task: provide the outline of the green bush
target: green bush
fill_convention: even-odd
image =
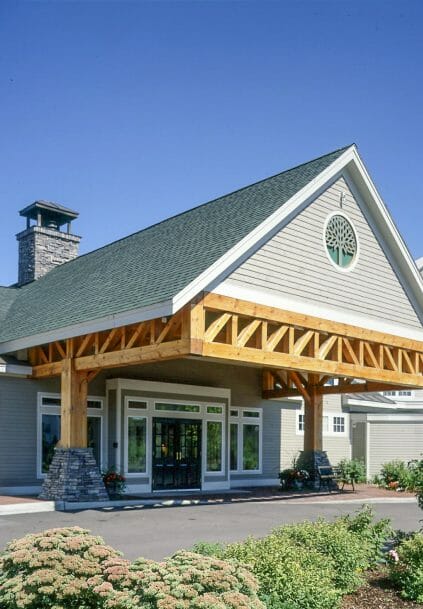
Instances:
[[[334,572],[332,576],[335,588],[344,594],[352,592],[358,588],[363,582],[362,574],[369,565],[368,556],[365,545],[360,537],[348,529],[342,521],[328,522],[321,520],[314,523],[310,522],[282,527],[275,532],[282,545],[286,539],[304,548],[308,551],[316,551],[324,556],[324,562],[328,561],[333,566]]]
[[[209,556],[222,559],[224,556],[226,545],[220,542],[210,542],[200,541],[193,546],[191,550],[193,552],[205,556]]]
[[[208,555],[213,554],[221,558],[238,560],[248,565],[260,582],[260,596],[269,609],[292,609],[337,607],[341,595],[355,590],[361,583],[363,570],[375,565],[380,560],[382,547],[392,532],[388,520],[374,521],[374,512],[368,505],[354,515],[338,518],[333,522],[319,521],[315,523],[308,522],[280,527],[263,539],[252,539],[236,544],[230,544],[226,547],[222,544],[199,543],[194,547],[195,551]]]
[[[287,537],[282,537],[277,534],[272,534],[262,539],[250,538],[241,543],[229,544],[224,553],[226,559],[234,559],[246,565],[258,579],[260,586],[260,596],[268,607],[282,609],[333,609],[338,607],[342,594],[335,586],[335,569],[332,561],[323,559],[322,554],[316,551],[302,547]]]
[[[383,547],[387,540],[394,534],[389,519],[383,519],[375,521],[373,508],[368,505],[366,505],[353,515],[347,515],[337,520],[343,522],[348,530],[356,535],[363,545],[363,551],[365,551],[369,567],[373,567],[381,560]]]
[[[376,479],[380,485],[394,490],[399,489],[412,489],[414,485],[413,482],[413,474],[405,462],[400,460],[394,460],[383,464],[379,475]]]
[[[339,473],[342,480],[350,484],[362,483],[366,482],[366,470],[364,462],[360,460],[354,459],[342,459],[338,464]]]
[[[388,563],[392,580],[399,589],[403,598],[415,601],[419,603],[423,603],[423,533],[417,533],[411,537],[402,541],[398,547],[388,553]]]

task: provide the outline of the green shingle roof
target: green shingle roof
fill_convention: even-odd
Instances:
[[[19,290],[15,288],[12,288],[0,286],[0,329],[2,322],[6,317],[10,308],[16,297],[19,292]]]
[[[43,277],[21,288],[0,288],[0,343],[49,331],[146,306],[156,305],[172,298],[241,240],[337,159],[349,147],[346,147],[246,187],[180,214],[55,268]]]

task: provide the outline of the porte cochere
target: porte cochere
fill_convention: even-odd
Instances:
[[[164,492],[183,489],[221,489],[276,480],[284,445],[281,409],[301,409],[302,458],[312,470],[326,457],[324,442],[325,401],[337,396],[423,388],[422,280],[353,145],[228,195],[44,273],[0,296],[12,299],[0,327],[0,351],[38,397],[37,476],[44,481],[42,497],[73,500],[106,498],[98,467],[113,466],[125,474],[133,492]],[[39,201],[21,212],[28,218],[27,230],[17,236],[21,243],[41,236],[75,243],[59,226],[76,218],[75,212]],[[342,412],[333,415],[330,432],[348,437],[348,426]]]

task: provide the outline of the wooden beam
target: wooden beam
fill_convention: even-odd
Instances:
[[[283,368],[318,374],[327,374],[333,377],[348,377],[367,380],[376,382],[414,387],[423,387],[423,376],[400,373],[395,371],[376,369],[365,365],[361,366],[329,360],[316,359],[303,356],[296,356],[280,352],[264,352],[260,350],[246,347],[240,348],[235,348],[230,345],[215,343],[203,343],[203,356],[256,365],[260,367]]]
[[[242,347],[246,345],[246,344],[256,331],[261,324],[261,320],[252,320],[238,335],[236,343],[238,347]]]
[[[288,331],[288,326],[282,326],[275,330],[272,334],[268,339],[264,349],[267,351],[274,351],[278,345],[284,337]]]
[[[316,393],[320,395],[336,395],[362,393],[374,393],[388,391],[395,391],[404,389],[404,385],[392,385],[380,383],[350,383],[338,385],[324,386],[317,385],[316,389]],[[275,389],[271,391],[265,389],[262,394],[263,399],[279,399],[291,397],[303,397],[301,393],[296,389],[290,388]]]
[[[222,330],[224,328],[231,318],[231,314],[227,313],[223,313],[209,325],[205,332],[204,338],[209,341],[213,341],[216,337]]]
[[[190,354],[190,343],[189,339],[178,339],[176,340],[162,343],[158,345],[148,345],[124,350],[105,353],[100,353],[96,355],[85,356],[75,359],[75,370],[82,371],[92,370],[100,368],[109,368],[164,360],[185,357]]]
[[[322,433],[323,411],[323,397],[316,392],[316,386],[313,385],[308,388],[309,400],[304,402],[304,451],[322,451]]]
[[[303,398],[305,403],[310,403],[311,401],[311,396],[306,386],[304,386],[298,374],[294,371],[291,371],[288,373],[290,378],[291,378],[297,389]]]
[[[32,367],[32,378],[45,378],[57,376],[60,376],[62,371],[62,361],[58,361],[60,362],[56,362],[49,364],[37,365]]]
[[[61,378],[61,435],[60,446],[64,448],[87,448],[87,393],[88,381],[86,372],[79,372],[74,369],[74,361],[70,358],[63,359]]]
[[[423,341],[419,341],[343,323],[280,309],[212,293],[207,293],[204,298],[204,306],[214,310],[230,312],[258,318],[283,324],[287,324],[337,335],[349,338],[355,338],[417,351],[423,351]]]

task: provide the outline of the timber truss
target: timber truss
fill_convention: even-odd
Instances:
[[[63,359],[73,359],[75,371],[89,371],[93,375],[102,369],[193,356],[254,366],[263,369],[263,398],[274,399],[299,395],[306,399],[311,386],[316,394],[380,391],[397,387],[423,387],[423,342],[257,304],[211,293],[206,293],[170,317],[150,320],[131,325],[38,346],[31,349],[30,356],[34,378],[61,375]]]

